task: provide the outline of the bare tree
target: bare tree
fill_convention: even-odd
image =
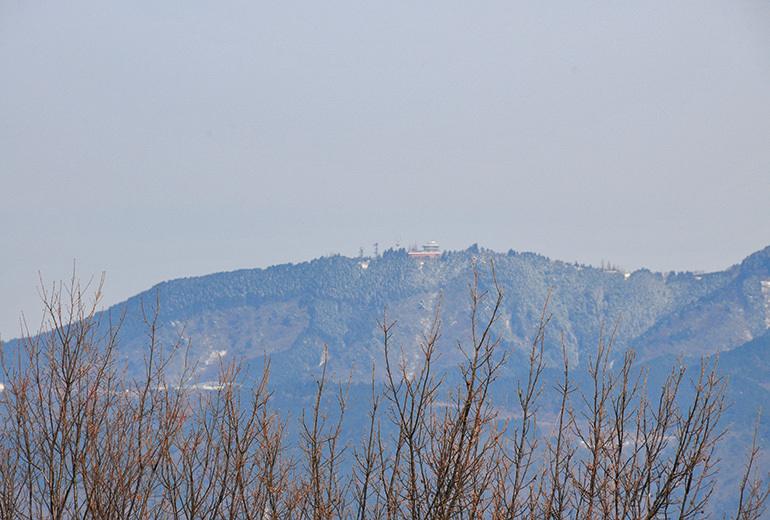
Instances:
[[[326,390],[331,378],[327,371],[328,351],[324,345],[323,367],[321,377],[315,380],[317,388],[313,404],[308,418],[304,413],[300,420],[300,433],[301,439],[299,445],[303,471],[296,477],[300,493],[298,517],[319,520],[348,517],[348,483],[342,474],[341,467],[345,460],[348,444],[341,439],[342,425],[345,413],[348,408],[347,398],[349,390],[350,377],[346,386],[340,383],[336,393],[336,415],[330,409],[330,401],[327,397]]]
[[[141,313],[148,335],[142,374],[130,379],[117,354],[120,323],[102,323],[98,310],[101,282],[89,301],[76,280],[42,291],[48,321],[38,334],[27,334],[12,357],[1,358],[6,388],[0,390],[0,519],[242,518],[375,519],[610,519],[708,518],[719,466],[717,448],[727,432],[721,416],[727,407],[726,382],[714,359],[703,358],[699,367],[688,370],[680,359],[659,387],[651,383],[649,369],[636,364],[633,350],[614,356],[612,335],[601,334],[595,355],[583,368],[570,365],[564,348],[560,377],[546,383],[543,351],[548,323],[547,301],[531,348],[520,357],[529,363],[509,403],[494,401],[501,372],[513,355],[493,333],[504,296],[492,266],[489,281],[476,270],[469,286],[470,336],[454,345],[462,357],[455,373],[437,371],[441,349],[440,302],[431,327],[424,332],[417,361],[393,345],[394,324],[383,311],[384,381],[377,381],[374,366],[364,435],[355,442],[344,437],[343,426],[349,407],[350,378],[338,384],[323,362],[311,407],[298,418],[297,443],[289,443],[291,420],[274,410],[269,385],[270,362],[260,374],[250,374],[244,360],[221,361],[218,379],[213,385],[199,385],[182,340],[166,345],[161,340],[157,297],[153,308]],[[748,520],[762,517],[770,490],[767,479],[758,474],[759,450],[756,435],[747,453],[734,519]],[[541,409],[541,397],[549,391],[557,409]],[[177,355],[184,358],[181,372],[169,372]]]

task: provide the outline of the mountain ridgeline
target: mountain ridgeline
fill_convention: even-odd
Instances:
[[[97,341],[117,340],[117,354],[125,363],[127,378],[147,391],[135,394],[173,400],[177,395],[215,396],[207,402],[216,403],[233,388],[222,384],[221,370],[233,360],[247,372],[238,372],[238,388],[249,380],[260,381],[269,360],[269,402],[289,424],[304,424],[309,409],[321,413],[325,425],[330,407],[320,401],[339,391],[339,429],[333,436],[349,447],[366,432],[366,425],[389,442],[401,439],[393,405],[415,388],[455,388],[444,394],[430,392],[430,410],[421,425],[444,416],[476,379],[488,381],[489,400],[502,424],[537,415],[537,426],[526,435],[544,437],[555,431],[568,436],[598,417],[603,421],[622,408],[620,424],[631,424],[646,436],[662,423],[659,455],[670,462],[677,438],[686,439],[692,413],[703,412],[701,424],[717,428],[702,437],[725,441],[695,454],[694,463],[710,465],[711,457],[727,462],[714,482],[711,510],[721,512],[737,508],[739,487],[747,465],[746,450],[756,433],[758,446],[770,446],[770,419],[756,417],[759,407],[770,407],[770,247],[753,254],[738,264],[718,273],[654,273],[644,269],[630,273],[567,263],[531,253],[497,253],[474,246],[464,251],[410,255],[404,250],[389,250],[374,258],[326,257],[307,262],[168,281],[96,315],[96,320],[71,321],[28,342],[12,341],[2,344],[7,368],[15,362],[35,366],[46,360],[57,375],[58,366],[73,367],[79,351],[87,368]],[[484,344],[477,336],[488,322],[499,347],[486,351],[496,369],[483,375],[463,371]],[[599,412],[570,414],[566,427],[561,421],[568,399],[591,410],[592,395],[608,399]],[[303,446],[308,430],[287,428],[286,446]],[[176,388],[173,374],[193,372],[184,392],[154,390]],[[537,393],[536,408],[522,405],[522,384]],[[704,401],[703,388],[717,391],[709,396],[726,396],[725,406]],[[761,456],[747,464],[763,473],[770,465],[767,456]],[[619,374],[632,365],[627,350],[633,349],[638,362],[621,385]],[[575,441],[571,455],[583,461],[588,444]],[[698,375],[708,374],[716,361],[720,370],[705,384],[698,383]],[[646,453],[650,437],[637,437],[638,454]],[[184,346],[165,366],[169,345]],[[382,398],[391,410],[375,412],[371,406]],[[37,342],[55,346],[41,358]],[[669,394],[672,373],[683,383]],[[630,438],[623,432],[617,453],[621,454]],[[561,386],[567,359],[570,384]],[[153,373],[172,376],[156,385]],[[74,338],[81,338],[66,349],[56,349]],[[499,307],[495,307],[499,288],[504,294]],[[82,323],[95,323],[96,336]],[[530,370],[542,368],[533,382]],[[41,372],[15,372],[12,366],[6,375]],[[532,454],[542,455],[533,440]],[[506,434],[517,436],[513,425]]]
[[[523,355],[533,342],[547,299],[546,317],[551,316],[545,341],[546,360],[561,364],[563,344],[571,364],[581,365],[594,353],[601,334],[606,341],[615,329],[614,348],[617,353],[633,346],[640,360],[651,364],[656,358],[695,357],[732,351],[765,335],[770,321],[770,247],[751,255],[740,264],[715,274],[654,273],[644,269],[627,273],[556,261],[531,253],[495,253],[474,246],[465,251],[445,252],[436,259],[414,259],[403,250],[389,250],[375,258],[324,257],[309,262],[230,272],[165,282],[107,311],[113,320],[125,311],[121,334],[121,351],[128,360],[140,359],[148,328],[139,320],[142,304],[148,313],[158,298],[161,336],[167,343],[182,334],[198,364],[197,373],[202,380],[215,378],[220,356],[241,358],[259,368],[267,357],[271,359],[271,382],[283,386],[310,380],[326,356],[330,368],[343,379],[352,372],[354,382],[370,381],[372,368],[383,360],[383,334],[377,320],[395,321],[393,343],[408,358],[417,352],[422,335],[439,312],[443,345],[441,365],[448,369],[459,361],[458,341],[461,345],[470,335],[469,285],[474,279],[474,264],[483,290],[493,289],[492,266],[505,298],[493,331],[503,346]]]

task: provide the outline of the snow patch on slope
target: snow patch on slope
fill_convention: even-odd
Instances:
[[[766,329],[770,328],[770,281],[761,281],[761,291],[764,298],[764,306],[766,319],[765,321],[766,325]]]
[[[207,367],[209,365],[213,362],[217,361],[222,357],[226,355],[227,351],[225,350],[217,350],[210,352],[209,356],[204,362],[204,363]]]

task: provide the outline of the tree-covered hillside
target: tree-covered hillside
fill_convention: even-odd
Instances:
[[[707,518],[714,512],[729,518],[761,519],[770,490],[763,471],[769,465],[761,450],[769,438],[767,420],[757,420],[758,406],[769,402],[767,249],[726,271],[709,275],[625,273],[563,263],[532,254],[499,254],[476,247],[424,260],[391,250],[376,258],[329,257],[306,263],[167,282],[107,312],[98,312],[75,280],[43,294],[51,327],[42,334],[4,345],[4,387],[0,387],[0,518],[220,518],[459,518]],[[656,337],[662,348],[649,343],[635,352],[632,344]],[[715,343],[697,343],[694,337],[714,339]]]
[[[547,360],[561,360],[562,337],[571,362],[581,364],[592,351],[603,327],[606,335],[617,325],[615,341],[620,350],[634,345],[643,359],[650,361],[661,355],[697,355],[729,350],[763,333],[767,317],[760,281],[770,279],[767,248],[727,271],[709,274],[633,272],[626,273],[555,261],[533,253],[494,253],[474,246],[465,251],[444,253],[440,258],[428,260],[409,258],[404,250],[389,250],[376,258],[326,257],[303,263],[245,270],[166,282],[107,311],[114,319],[125,311],[121,334],[122,351],[128,359],[136,359],[145,341],[146,326],[140,321],[142,303],[148,311],[159,300],[159,320],[167,341],[183,332],[204,378],[213,376],[218,355],[241,356],[258,365],[266,354],[274,359],[274,381],[292,383],[308,378],[318,364],[326,344],[331,365],[338,374],[345,374],[355,365],[355,379],[365,380],[373,362],[380,357],[382,340],[377,324],[386,309],[388,319],[397,320],[396,341],[408,351],[417,347],[419,336],[433,318],[441,301],[442,328],[445,338],[467,338],[468,286],[474,261],[479,271],[482,289],[492,287],[491,264],[506,295],[495,329],[507,347],[522,350],[531,344],[546,301],[551,319],[545,346]],[[441,361],[451,367],[456,361],[451,342]]]

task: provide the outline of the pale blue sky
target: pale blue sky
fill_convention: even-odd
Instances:
[[[496,250],[534,251],[554,258],[597,265],[604,259],[628,269],[719,270],[770,244],[770,3],[763,1],[650,2],[76,2],[2,2],[0,10],[0,336],[17,337],[22,310],[35,328],[40,315],[36,289],[39,270],[47,283],[69,276],[75,259],[80,277],[107,272],[104,304],[119,302],[163,280],[309,259],[333,252],[354,256],[360,251],[435,240],[445,249],[464,249],[473,243]]]

